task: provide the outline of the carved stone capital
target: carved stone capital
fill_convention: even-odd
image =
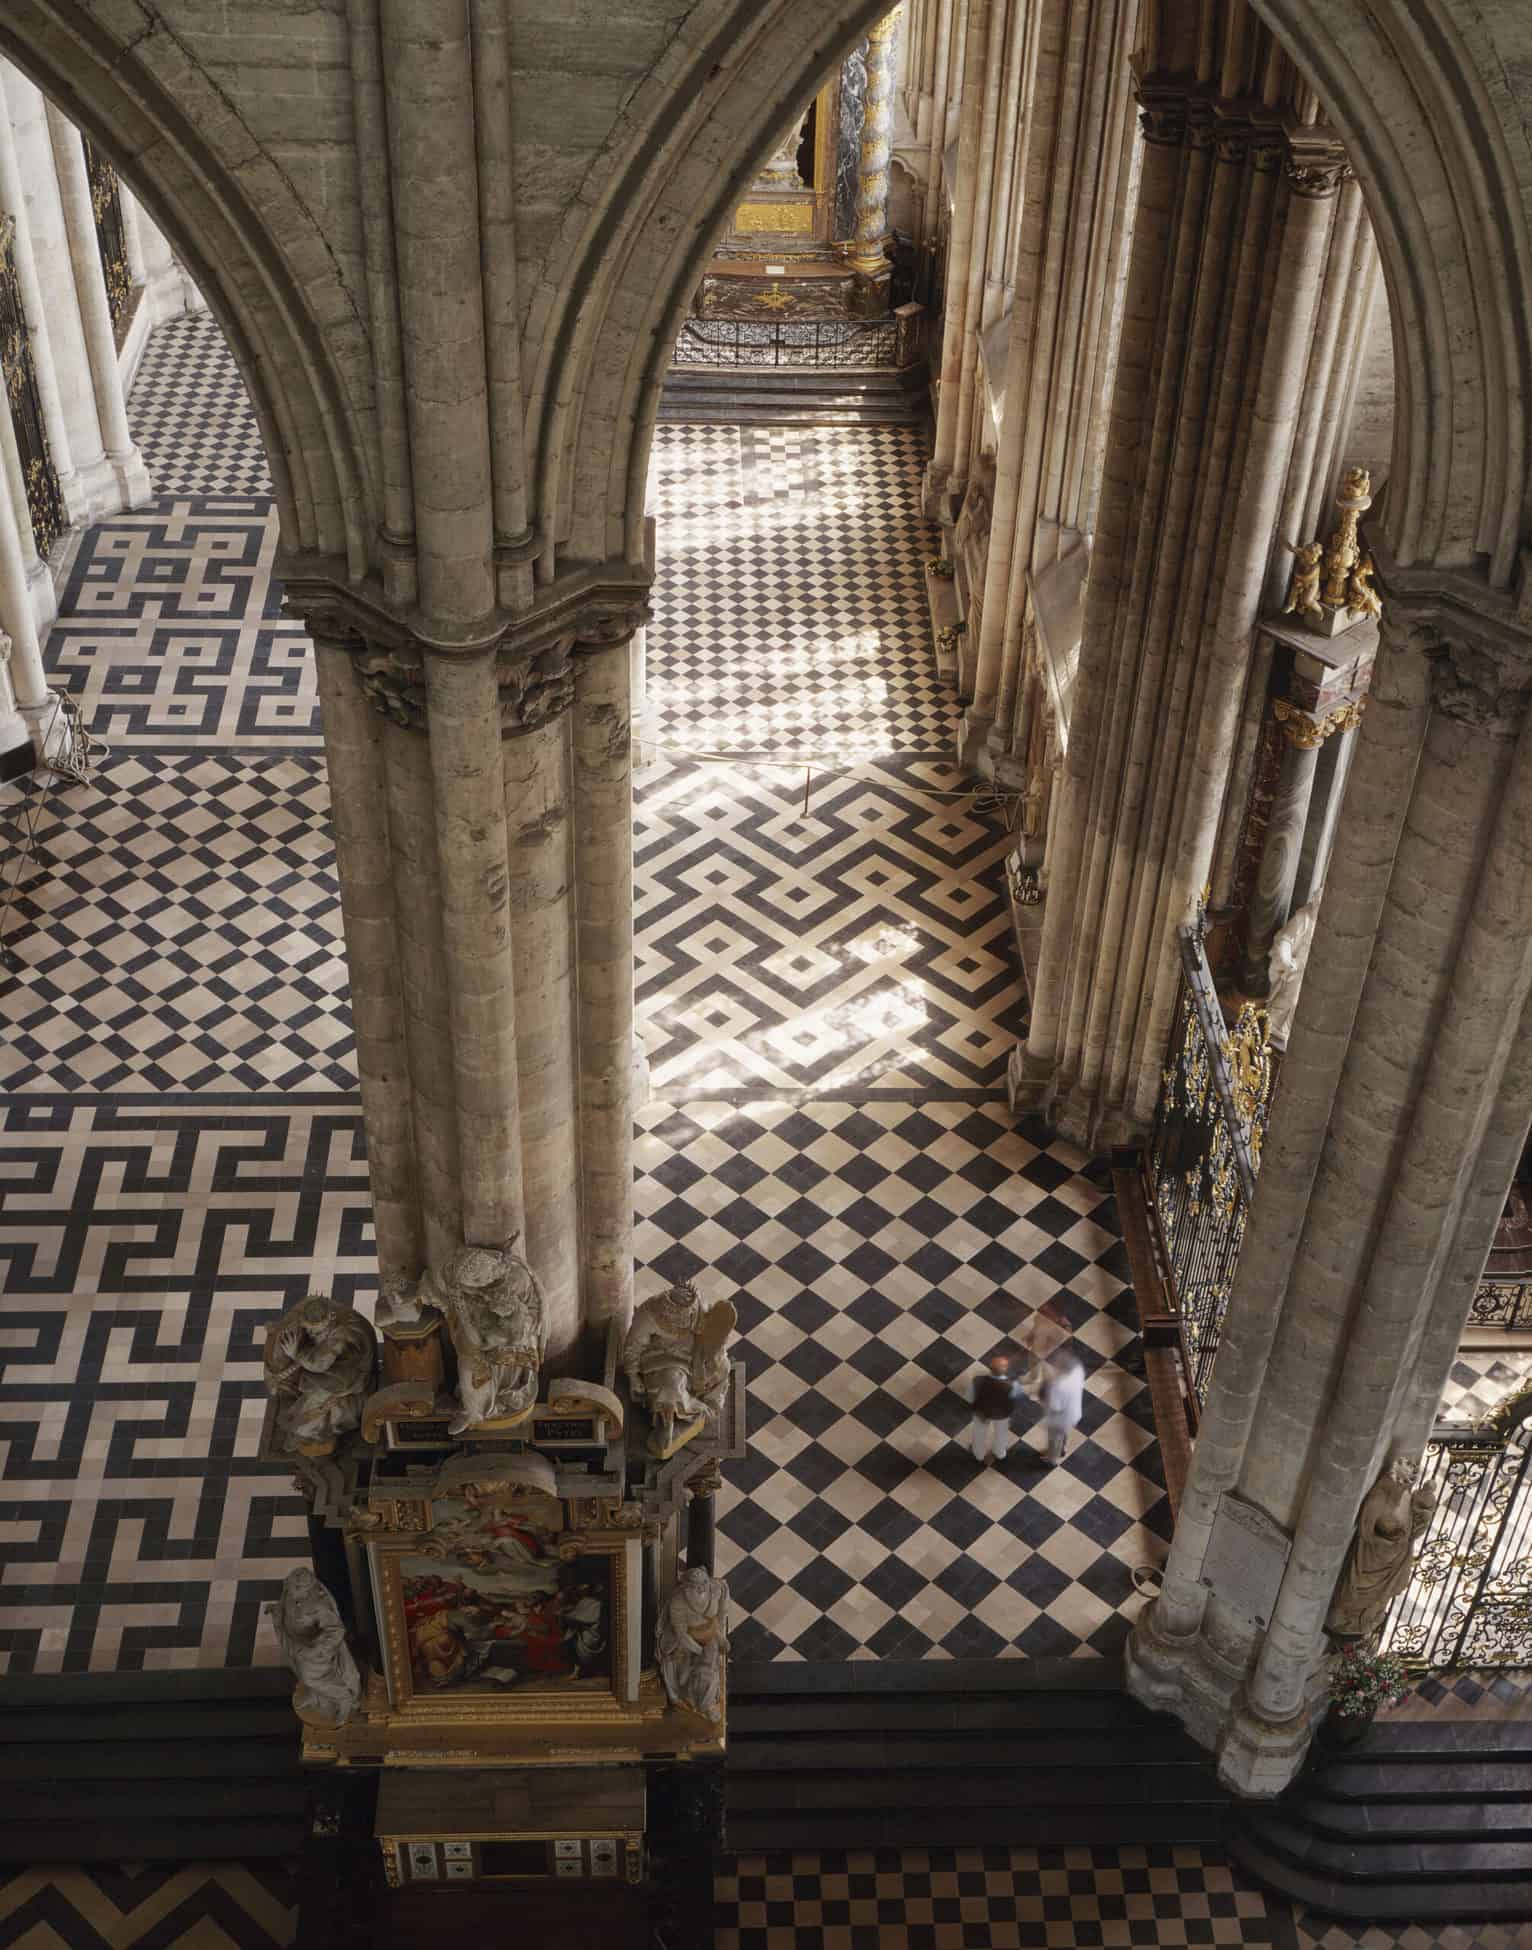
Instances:
[[[1493,587],[1473,571],[1424,567],[1401,568],[1386,558],[1380,541],[1372,548],[1388,605],[1383,612],[1380,641],[1389,656],[1424,659],[1435,709],[1490,737],[1508,738],[1520,735],[1532,695],[1532,619],[1512,592]]]
[[[1307,161],[1291,155],[1284,164],[1284,174],[1295,196],[1317,199],[1333,196],[1352,173],[1350,165],[1342,159],[1322,162]]]
[[[427,697],[424,667],[418,655],[381,648],[373,648],[358,639],[348,646],[353,650],[353,665],[361,691],[375,711],[406,729],[424,730],[427,722]]]
[[[1532,690],[1532,664],[1513,647],[1472,640],[1451,640],[1433,631],[1421,646],[1430,660],[1433,704],[1437,710],[1493,737],[1511,738],[1520,735]]]

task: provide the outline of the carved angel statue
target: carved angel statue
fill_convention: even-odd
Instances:
[[[1416,1464],[1396,1449],[1359,1509],[1356,1531],[1331,1601],[1325,1629],[1338,1638],[1369,1638],[1382,1623],[1391,1602],[1409,1581],[1415,1546],[1429,1524],[1437,1500],[1429,1486],[1414,1487]]]
[[[656,1630],[656,1654],[662,1681],[672,1706],[684,1706],[708,1721],[717,1721],[722,1715],[722,1658],[728,1647],[727,1621],[728,1589],[725,1580],[713,1577],[699,1565],[685,1570],[663,1611]]]
[[[461,1434],[474,1427],[523,1419],[535,1404],[548,1333],[544,1298],[533,1271],[513,1249],[514,1239],[501,1249],[466,1245],[454,1253],[433,1283],[432,1297],[445,1316],[459,1360],[459,1411],[449,1425],[451,1434]]]
[[[1291,1030],[1319,911],[1320,892],[1316,892],[1309,902],[1294,912],[1275,936],[1268,960],[1269,991],[1266,1001],[1270,1035],[1285,1046]]]
[[[1312,623],[1323,623],[1323,612],[1320,600],[1321,565],[1324,557],[1323,543],[1313,542],[1302,546],[1287,543],[1283,545],[1295,556],[1295,566],[1282,614],[1296,612]]]
[[[265,1607],[285,1660],[299,1681],[293,1700],[294,1709],[301,1718],[335,1726],[344,1725],[355,1713],[361,1694],[361,1676],[345,1640],[345,1631],[334,1598],[310,1568],[298,1566],[285,1577],[280,1598]]]
[[[1380,617],[1382,608],[1381,599],[1372,585],[1371,578],[1374,572],[1373,556],[1369,553],[1362,557],[1350,574],[1347,590],[1346,606],[1348,614],[1376,619]]]
[[[287,1446],[302,1456],[321,1457],[333,1454],[339,1436],[359,1426],[364,1402],[372,1386],[376,1344],[374,1332],[364,1317],[352,1309],[321,1295],[309,1295],[283,1315],[268,1334],[264,1360],[266,1385],[278,1404],[278,1428]]]
[[[728,1350],[733,1341],[737,1315],[730,1302],[718,1302],[704,1312],[695,1287],[683,1281],[638,1306],[623,1345],[622,1364],[635,1400],[648,1408],[655,1428],[649,1445],[653,1454],[667,1456],[722,1412],[729,1385]],[[677,1423],[690,1425],[677,1436]]]

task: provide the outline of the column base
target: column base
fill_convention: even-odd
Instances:
[[[123,452],[109,453],[106,458],[120,495],[120,508],[137,509],[145,506],[155,497],[146,465],[136,445]]]
[[[1148,1135],[1149,1124],[1133,1119],[1122,1106],[1104,1106],[1073,1088],[1060,1089],[1052,1065],[1045,1070],[1029,1060],[1028,1045],[1019,1042],[1012,1051],[1007,1066],[1007,1096],[1012,1115],[1040,1117],[1062,1136],[1091,1155],[1138,1144]]]
[[[59,693],[50,691],[42,704],[18,706],[19,714],[29,733],[41,764],[50,767],[54,759],[68,756],[72,746],[71,725]]]
[[[1221,1784],[1247,1799],[1271,1799],[1281,1794],[1294,1781],[1302,1766],[1314,1733],[1312,1703],[1306,1703],[1292,1718],[1273,1722],[1260,1713],[1247,1698],[1241,1700],[1220,1742],[1217,1757],[1217,1773]]]
[[[1183,1635],[1163,1631],[1156,1604],[1150,1606],[1134,1625],[1125,1650],[1125,1681],[1130,1695],[1152,1710],[1172,1713],[1191,1737],[1211,1753],[1218,1751],[1245,1683],[1246,1671],[1218,1657],[1201,1630]]]
[[[632,1062],[632,1108],[635,1113],[653,1101],[653,1092],[651,1072],[648,1056],[639,1039],[635,1035]]]
[[[147,470],[137,449],[133,448],[125,455],[110,456],[104,452],[77,470],[75,478],[78,484],[78,510],[72,517],[78,523],[86,523],[109,518],[127,508],[145,506],[152,497],[152,489]]]

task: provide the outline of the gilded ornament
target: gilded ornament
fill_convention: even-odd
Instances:
[[[1346,606],[1349,615],[1380,619],[1382,611],[1381,599],[1372,585],[1372,577],[1375,571],[1373,557],[1369,553],[1364,555],[1351,574],[1348,582]]]
[[[1247,1127],[1253,1125],[1265,1101],[1271,1078],[1270,1022],[1267,1010],[1253,1001],[1242,1004],[1233,1028],[1223,1045],[1223,1054],[1229,1067],[1236,1112]]]
[[[1317,624],[1324,621],[1320,598],[1321,564],[1324,553],[1323,545],[1317,541],[1301,545],[1283,544],[1295,558],[1295,564],[1282,614],[1298,613],[1307,620]]]
[[[1366,468],[1352,467],[1344,474],[1336,502],[1340,519],[1325,551],[1323,562],[1325,577],[1323,600],[1332,610],[1347,607],[1349,582],[1361,559],[1356,529],[1359,517],[1371,504],[1370,475]]]

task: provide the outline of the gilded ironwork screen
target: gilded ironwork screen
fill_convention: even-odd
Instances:
[[[1226,1028],[1205,953],[1200,924],[1180,930],[1182,977],[1156,1118],[1144,1165],[1150,1211],[1160,1236],[1188,1384],[1199,1406],[1205,1401],[1254,1188],[1273,1083],[1265,1013],[1247,1002],[1231,1031]]]
[[[1524,1280],[1497,1280],[1485,1277],[1477,1287],[1469,1312],[1467,1326],[1474,1328],[1495,1328],[1510,1332],[1532,1329],[1532,1282]]]
[[[127,256],[119,181],[111,163],[94,149],[88,139],[84,139],[84,149],[98,244],[114,330],[120,338],[131,315],[132,278]]]
[[[68,525],[58,475],[49,446],[21,292],[14,261],[15,219],[8,215],[0,219],[0,358],[37,550],[44,557]]]
[[[689,319],[684,322],[674,348],[673,364],[683,367],[759,368],[774,367],[825,369],[890,368],[912,363],[918,356],[918,337],[908,320],[887,316],[873,320],[817,320],[813,321]]]
[[[1437,1490],[1437,1506],[1420,1547],[1409,1586],[1399,1596],[1385,1624],[1381,1644],[1413,1669],[1532,1666],[1532,1426],[1525,1421],[1509,1434],[1490,1428],[1437,1430],[1427,1448],[1420,1479]]]

